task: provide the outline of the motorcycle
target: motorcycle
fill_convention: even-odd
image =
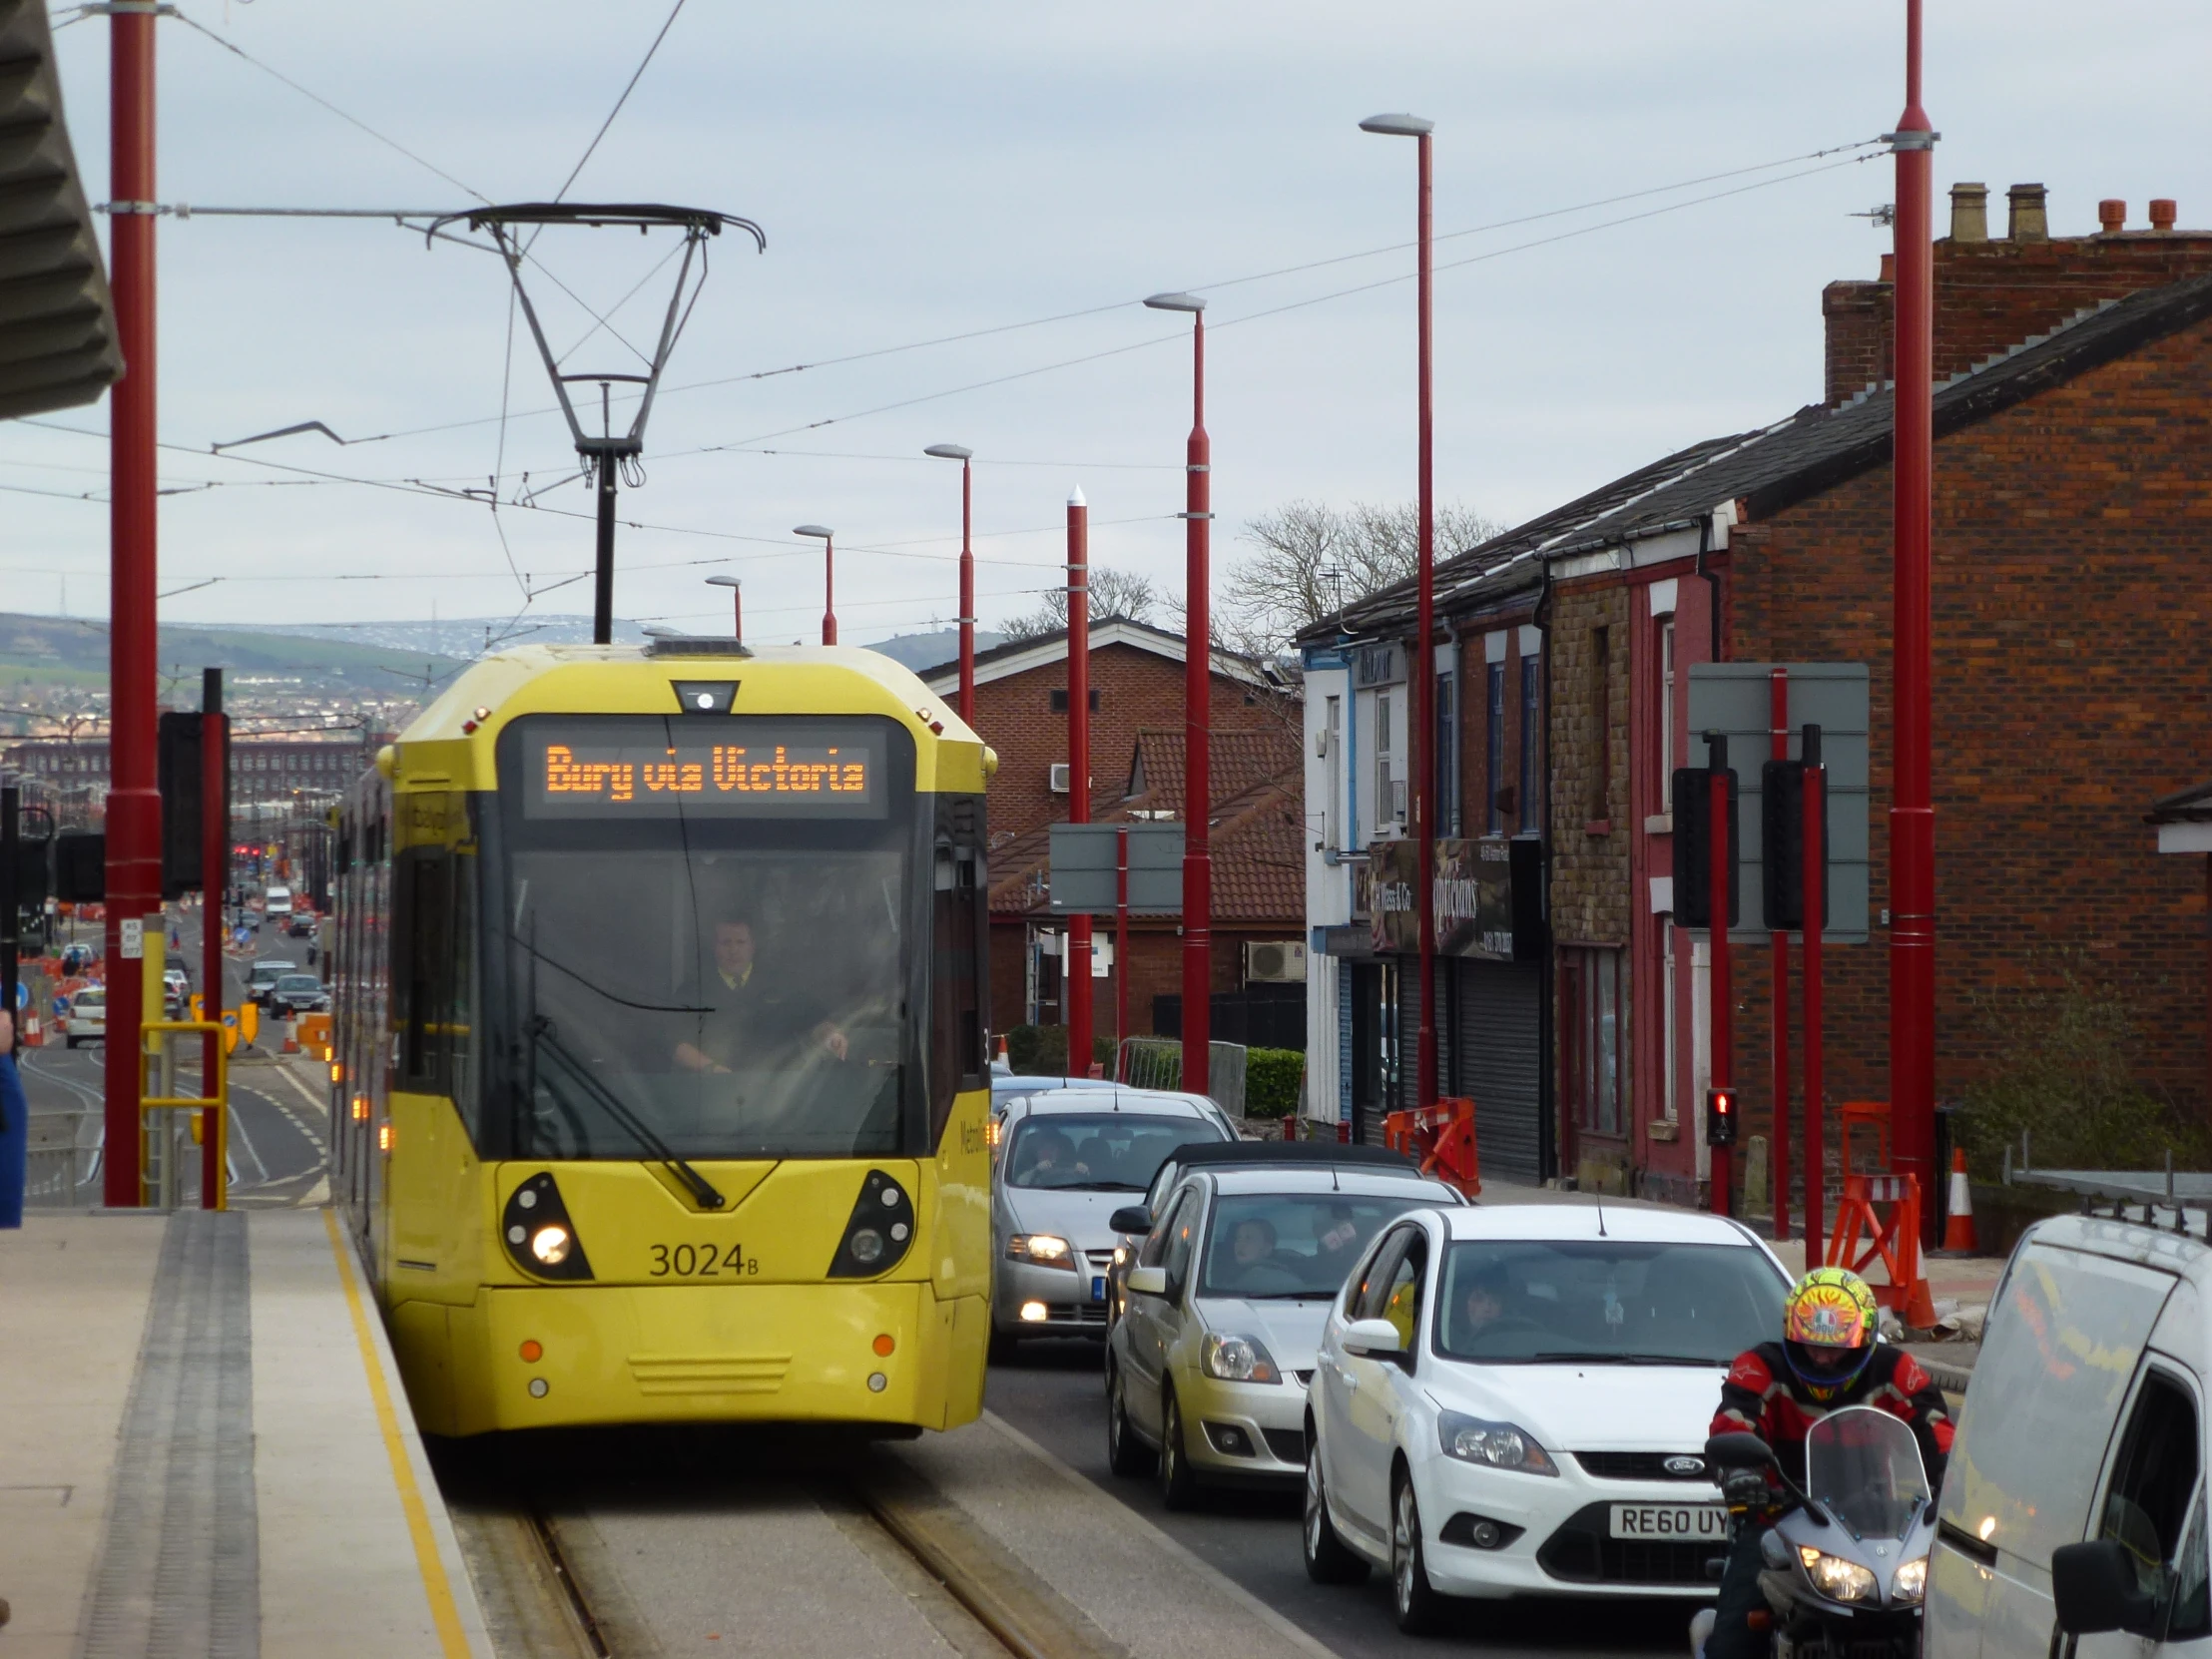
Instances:
[[[1757,1434],[1731,1433],[1712,1437],[1705,1455],[1729,1499],[1735,1536],[1774,1508],[1770,1471],[1784,1501],[1760,1539],[1760,1589],[1768,1607],[1773,1659],[1918,1659],[1929,1559],[1936,1528],[1935,1501],[1915,1435],[1899,1417],[1870,1406],[1851,1406],[1831,1413],[1812,1426],[1806,1441],[1806,1482],[1802,1490],[1781,1470],[1772,1449]],[[1696,1615],[1691,1634],[1692,1659],[1702,1659],[1715,1614],[1709,1608]]]

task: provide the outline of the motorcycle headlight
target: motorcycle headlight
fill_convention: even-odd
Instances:
[[[1858,1564],[1801,1544],[1799,1554],[1807,1577],[1817,1591],[1832,1600],[1840,1602],[1854,1602],[1868,1599],[1875,1593],[1876,1581],[1870,1570]]]
[[[1040,1266],[1070,1269],[1074,1267],[1074,1253],[1068,1241],[1057,1235],[1009,1235],[1006,1247],[1006,1258]]]
[[[1507,1422],[1489,1421],[1446,1410],[1439,1417],[1439,1437],[1442,1451],[1447,1455],[1471,1463],[1555,1477],[1559,1468],[1533,1435],[1517,1425]]]
[[[1201,1369],[1208,1378],[1248,1382],[1274,1383],[1282,1382],[1281,1372],[1264,1346],[1256,1338],[1210,1333],[1204,1338],[1201,1348]]]
[[[1903,1563],[1898,1569],[1893,1579],[1893,1597],[1899,1603],[1919,1603],[1924,1599],[1929,1561],[1926,1555]]]

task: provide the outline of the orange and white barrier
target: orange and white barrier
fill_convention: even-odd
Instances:
[[[1471,1097],[1445,1097],[1430,1107],[1388,1113],[1384,1120],[1384,1145],[1412,1157],[1424,1175],[1447,1183],[1469,1198],[1478,1195],[1481,1188],[1474,1102]]]
[[[1879,1305],[1894,1310],[1907,1327],[1929,1331],[1936,1324],[1933,1301],[1921,1254],[1921,1198],[1917,1179],[1913,1175],[1847,1174],[1824,1265],[1844,1268],[1862,1277],[1879,1259],[1887,1275],[1887,1282],[1869,1282]],[[1890,1206],[1887,1221],[1876,1212],[1877,1205]],[[1866,1237],[1866,1249],[1859,1248],[1862,1235]]]

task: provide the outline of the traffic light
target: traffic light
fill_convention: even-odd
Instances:
[[[1711,927],[1712,769],[1706,768],[1678,768],[1672,775],[1673,917],[1677,927]],[[1728,807],[1726,828],[1728,868],[1727,923],[1732,927],[1740,923],[1740,853],[1738,824],[1739,783],[1734,769],[1727,769]]]
[[[105,835],[99,831],[63,831],[55,837],[53,894],[59,901],[73,903],[105,901]]]
[[[1821,766],[1820,726],[1808,723],[1803,730],[1803,761],[1766,761],[1762,770],[1763,903],[1765,924],[1769,931],[1801,930],[1805,924],[1804,860],[1805,848],[1805,782],[1807,767]],[[1827,900],[1827,845],[1823,843],[1823,900]]]
[[[1709,1147],[1731,1147],[1738,1141],[1738,1096],[1731,1087],[1712,1087],[1706,1091],[1706,1140]]]
[[[50,840],[25,838],[16,843],[15,892],[19,912],[34,912],[42,910],[50,894],[51,884]]]

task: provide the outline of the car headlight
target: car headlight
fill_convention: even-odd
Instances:
[[[1059,1236],[1038,1234],[1015,1234],[1008,1237],[1005,1254],[1008,1259],[1028,1262],[1035,1265],[1073,1270],[1075,1265],[1074,1252],[1068,1241]]]
[[[1807,1576],[1815,1589],[1828,1598],[1840,1602],[1853,1602],[1868,1599],[1875,1594],[1876,1580],[1870,1570],[1856,1563],[1821,1551],[1811,1546],[1800,1545],[1799,1555]],[[1921,1567],[1925,1581],[1925,1558]]]
[[[1248,1382],[1274,1383],[1282,1382],[1282,1375],[1266,1348],[1256,1338],[1210,1333],[1204,1338],[1201,1348],[1201,1369],[1208,1378]]]
[[[1926,1555],[1904,1563],[1898,1569],[1893,1579],[1893,1598],[1900,1603],[1918,1603],[1924,1599],[1929,1562]]]
[[[1557,1476],[1558,1466],[1531,1433],[1512,1423],[1486,1420],[1446,1410],[1440,1414],[1438,1427],[1441,1450],[1447,1455],[1466,1462],[1535,1474]]]

